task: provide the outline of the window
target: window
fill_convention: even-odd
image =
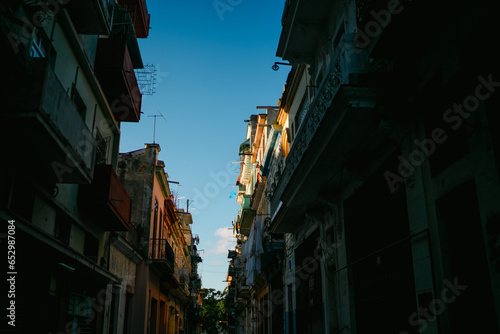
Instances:
[[[132,322],[132,318],[133,312],[132,314],[133,307],[132,309],[133,299],[133,294],[128,292],[126,294],[125,309],[124,316],[125,316],[123,333],[128,334],[130,333],[129,329],[131,326]]]
[[[295,139],[300,126],[304,119],[309,107],[309,98],[307,94],[303,97],[303,99],[300,106],[295,115],[294,120],[292,132],[293,136],[293,139]]]
[[[156,198],[155,198],[154,202],[153,223],[153,228],[151,232],[150,230],[151,245],[151,249],[152,253],[151,256],[154,260],[160,258],[161,254],[161,247],[160,242],[157,238],[158,213],[158,202]]]
[[[96,140],[97,144],[96,151],[96,164],[106,164],[107,162],[107,156],[110,139],[112,137],[103,137],[99,130],[97,128],[96,135]]]
[[[163,213],[161,209],[160,208],[159,215],[160,231],[159,231],[160,233],[159,238],[161,239],[165,236],[162,234],[163,230],[161,227],[163,227]]]
[[[68,305],[68,315],[67,319],[73,324],[72,328],[78,329],[78,333],[95,333],[96,325],[96,319],[95,312],[93,308],[94,304],[94,299],[87,295],[87,292],[83,291],[83,293],[71,292],[69,296]]]
[[[270,309],[271,305],[270,307],[268,300],[268,295],[267,293],[262,297],[260,298],[259,303],[259,311],[258,315],[259,319],[259,324],[258,333],[261,334],[267,334],[268,332],[269,321]]]
[[[97,262],[97,258],[99,245],[99,240],[89,233],[85,233],[84,250],[84,255],[85,255],[95,262]]]
[[[92,299],[84,294],[75,293],[71,293],[69,297],[68,308],[68,314],[79,317],[88,318],[92,317]]]
[[[56,216],[55,224],[54,229],[54,234],[55,238],[62,242],[66,245],[70,244],[69,243],[71,228],[71,224],[72,224],[70,220],[58,212]]]
[[[291,138],[290,133],[291,132],[289,128],[285,128],[285,131],[283,131],[282,137],[281,152],[282,156],[287,157],[290,149]]]
[[[309,107],[309,97],[306,95],[305,95],[298,113],[297,114],[296,118],[298,122],[297,127],[301,124],[304,119]]]
[[[150,309],[151,307],[150,322],[150,329],[149,333],[153,334],[157,332],[157,323],[158,307],[158,303],[157,299],[153,298],[151,300],[151,304]]]

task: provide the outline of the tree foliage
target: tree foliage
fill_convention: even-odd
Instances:
[[[207,334],[217,334],[226,328],[227,322],[227,313],[225,308],[226,290],[222,291],[218,291],[212,288],[203,288],[201,292],[203,299],[202,309],[203,321],[203,332]]]

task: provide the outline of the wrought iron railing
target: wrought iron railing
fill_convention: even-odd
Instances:
[[[167,239],[151,239],[150,246],[150,258],[153,260],[164,260],[169,262],[173,264],[175,261],[175,256],[172,248],[169,243]]]

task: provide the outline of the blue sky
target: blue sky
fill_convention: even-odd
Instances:
[[[275,56],[281,30],[281,17],[285,1],[261,0],[147,0],[148,11],[151,15],[151,28],[149,37],[139,41],[144,64],[154,64],[157,71],[156,94],[143,96],[142,113],[140,123],[123,123],[120,152],[126,152],[142,148],[153,141],[153,117],[147,116],[162,113],[167,121],[157,117],[155,141],[162,147],[158,158],[164,161],[170,180],[180,182],[179,187],[172,183],[170,188],[178,193],[180,207],[186,208],[186,199],[190,200],[190,211],[193,215],[192,232],[200,237],[198,248],[203,259],[199,269],[204,287],[222,290],[225,286],[228,261],[227,250],[234,248],[234,241],[230,237],[231,222],[237,214],[239,207],[234,197],[230,199],[239,170],[238,146],[245,139],[246,125],[245,121],[252,114],[261,112],[256,106],[275,106],[282,93],[289,67],[281,66],[279,71],[273,71],[271,67],[275,61],[283,61]]]

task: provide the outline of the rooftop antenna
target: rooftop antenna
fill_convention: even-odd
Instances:
[[[142,95],[151,95],[155,94],[156,82],[156,71],[157,73],[156,67],[152,64],[144,64],[144,67],[141,69],[134,69],[136,76],[137,81],[139,88],[139,90]]]
[[[166,120],[164,116],[163,116],[159,110],[158,109],[158,114],[150,115],[147,116],[150,117],[154,117],[154,122],[153,139],[153,144],[155,144],[155,136],[156,122],[156,118],[158,117],[162,117],[165,121],[166,123]]]

